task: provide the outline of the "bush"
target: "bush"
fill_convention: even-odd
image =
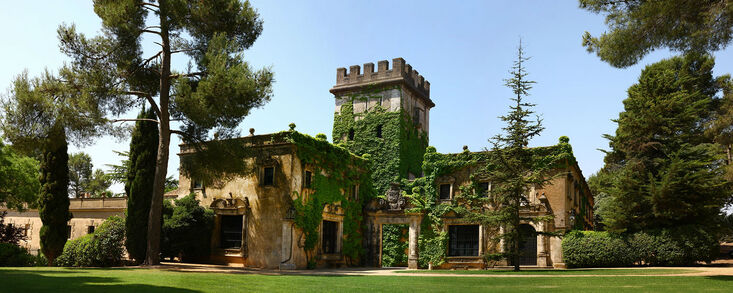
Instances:
[[[67,242],[62,253],[56,260],[56,265],[61,266],[82,266],[87,267],[91,266],[100,267],[117,266],[121,264],[123,249],[123,245],[125,226],[124,221],[121,217],[113,216],[104,221],[95,232]]]
[[[48,263],[42,255],[36,256],[29,254],[27,250],[21,247],[14,244],[8,243],[0,243],[0,267],[14,267],[37,266],[43,266]]]
[[[190,260],[202,257],[208,257],[211,253],[211,237],[214,221],[214,215],[213,211],[200,206],[199,201],[195,199],[195,194],[191,194],[175,201],[175,205],[171,205],[169,201],[164,204],[163,211],[163,219],[161,251],[163,257],[171,257],[182,256],[184,260]]]
[[[600,267],[629,266],[633,264],[634,260],[631,248],[622,237],[613,235],[607,232],[583,231],[572,231],[564,236],[562,243],[563,258],[565,263],[568,267]]]
[[[678,227],[640,232],[624,236],[611,234],[607,232],[575,231],[566,234],[562,242],[563,256],[564,261],[568,267],[603,267],[630,266],[636,264],[659,266],[677,266],[692,265],[699,261],[710,261],[715,258],[719,244],[714,233],[692,226],[682,226]]]

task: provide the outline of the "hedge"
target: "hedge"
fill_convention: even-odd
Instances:
[[[67,241],[62,254],[56,260],[56,265],[61,266],[105,267],[122,265],[123,243],[125,232],[125,226],[124,221],[121,217],[113,216],[104,221],[95,232],[73,240]]]
[[[11,243],[0,243],[0,267],[16,267],[39,266],[43,266],[47,264],[46,259],[42,255],[36,256],[29,254],[26,249]]]
[[[718,241],[714,234],[692,226],[679,227],[634,233],[625,235],[618,235],[607,232],[585,231],[573,231],[565,235],[562,242],[563,260],[568,267],[614,267],[638,265],[669,266],[677,266],[692,265],[699,261],[710,261],[714,259],[717,253]]]

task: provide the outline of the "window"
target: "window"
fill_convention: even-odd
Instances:
[[[351,188],[351,198],[357,200],[358,200],[359,196],[358,193],[358,185],[352,185]]]
[[[203,187],[203,185],[201,181],[197,179],[194,179],[192,183],[192,188],[195,189],[202,189]]]
[[[351,130],[350,128],[348,135],[348,139],[349,141],[353,141],[355,136],[355,133],[353,127]]]
[[[382,138],[382,125],[378,125],[376,129],[376,137],[378,138]]]
[[[243,215],[221,215],[221,242],[220,247],[226,249],[240,249],[242,244],[243,219]]]
[[[442,200],[450,200],[451,198],[451,184],[441,184],[439,188],[439,198]]]
[[[322,250],[324,254],[332,254],[337,253],[337,241],[338,223],[336,222],[324,220],[322,224]]]
[[[415,107],[413,111],[413,123],[416,125],[420,124],[420,119],[421,109],[416,107]]]
[[[270,186],[274,185],[274,167],[265,167],[263,170],[263,181],[262,181],[264,186]]]
[[[67,225],[67,239],[71,239],[71,237],[72,227],[69,225]]]
[[[306,188],[310,188],[312,183],[312,172],[308,171],[305,171],[304,185]]]
[[[449,256],[478,256],[479,250],[479,225],[453,225],[449,227]]]
[[[489,193],[489,189],[490,187],[488,182],[480,182],[478,185],[478,189],[477,191],[480,196],[487,197]]]
[[[95,226],[91,225],[93,226],[88,226],[87,230],[87,234],[91,234],[94,233],[95,229]]]
[[[25,224],[25,226],[23,232],[23,236],[25,237],[29,237],[30,233],[29,234],[30,228],[30,224]]]

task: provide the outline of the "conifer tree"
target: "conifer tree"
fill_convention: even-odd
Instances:
[[[601,0],[579,0],[580,7],[595,13],[606,15],[606,23],[610,30],[595,38],[587,31],[583,36],[583,44],[589,52],[594,52],[604,61],[615,67],[627,67],[635,64],[651,51],[662,48],[685,53],[708,53],[723,49],[733,40],[733,0],[664,1],[624,0],[615,1]]]
[[[541,188],[549,179],[548,175],[552,168],[552,162],[538,157],[538,154],[527,147],[531,139],[540,134],[544,128],[539,117],[535,120],[531,120],[534,104],[526,102],[525,98],[529,95],[529,91],[535,82],[528,80],[525,62],[530,59],[525,54],[520,41],[516,59],[510,72],[511,77],[505,80],[505,85],[511,89],[514,95],[511,99],[513,103],[508,114],[499,118],[507,124],[502,128],[504,132],[493,137],[490,141],[492,145],[486,168],[482,173],[491,183],[490,197],[486,197],[479,191],[462,197],[457,212],[470,222],[480,223],[487,226],[503,226],[503,232],[499,237],[505,241],[505,252],[503,256],[513,264],[514,270],[519,271],[520,245],[521,239],[537,235],[520,235],[520,223],[547,221],[546,217],[524,217],[520,215],[521,206],[528,203],[527,195],[531,187]]]
[[[67,144],[65,133],[62,126],[56,125],[52,128],[44,147],[45,151],[40,166],[41,172],[40,179],[41,187],[38,205],[38,212],[43,224],[40,231],[40,242],[41,250],[48,260],[48,266],[52,265],[54,261],[62,252],[67,239],[67,223],[72,217],[69,209],[68,186],[69,182]]]
[[[616,121],[619,125],[614,136],[607,135],[611,149],[605,159],[607,166],[618,166],[610,191],[611,199],[603,220],[608,229],[618,231],[634,231],[690,225],[702,228],[713,229],[719,222],[722,208],[730,201],[730,185],[724,178],[724,158],[721,151],[705,133],[711,120],[714,116],[719,85],[711,72],[715,62],[711,57],[695,54],[682,57],[673,57],[648,66],[643,70],[638,83],[629,88],[628,97],[624,102],[624,110]]]
[[[130,163],[125,184],[125,190],[128,197],[127,205],[126,234],[126,247],[131,257],[141,263],[145,258],[147,246],[147,229],[150,204],[153,193],[153,183],[158,147],[158,129],[156,124],[149,121],[138,121],[133,131],[130,144],[129,157]],[[143,110],[137,118],[155,119],[155,113],[151,110]]]
[[[74,25],[62,25],[58,30],[62,51],[71,58],[71,63],[60,71],[61,79],[77,92],[75,96],[86,104],[99,106],[96,117],[109,117],[110,121],[136,121],[142,119],[113,119],[128,110],[139,101],[146,101],[156,115],[155,119],[144,119],[158,124],[159,138],[154,180],[154,191],[148,219],[147,255],[144,264],[153,265],[159,263],[160,241],[160,219],[169,157],[170,135],[175,134],[180,136],[197,151],[181,158],[181,171],[207,184],[223,181],[251,170],[244,162],[230,159],[241,156],[246,150],[242,145],[226,139],[240,136],[237,127],[253,108],[260,107],[270,99],[273,76],[269,69],[253,70],[244,60],[242,52],[253,44],[262,31],[262,21],[249,2],[236,0],[196,1],[163,0],[155,1],[128,0],[99,0],[94,2],[94,11],[102,20],[102,35],[90,38],[77,32]],[[170,66],[175,55],[192,65],[184,72],[179,72]],[[142,49],[143,34],[151,37],[155,51],[145,55]],[[171,128],[171,120],[180,121],[181,129]],[[215,135],[218,139],[202,144]]]

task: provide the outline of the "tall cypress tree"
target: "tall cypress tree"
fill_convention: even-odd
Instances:
[[[44,145],[44,152],[40,167],[41,172],[40,179],[41,187],[38,205],[39,215],[43,224],[40,233],[40,240],[41,250],[48,260],[48,266],[52,265],[54,260],[61,254],[67,239],[67,222],[73,217],[69,211],[68,185],[69,183],[68,162],[67,143],[65,131],[58,123],[52,128],[49,136]]]
[[[138,262],[144,261],[147,248],[147,231],[150,206],[152,197],[159,135],[157,124],[151,121],[137,121],[131,137],[129,156],[130,165],[128,170],[125,190],[128,197],[127,208],[126,233],[126,246],[130,256]],[[156,119],[155,112],[151,109],[147,110],[143,109],[137,118],[144,119]]]

